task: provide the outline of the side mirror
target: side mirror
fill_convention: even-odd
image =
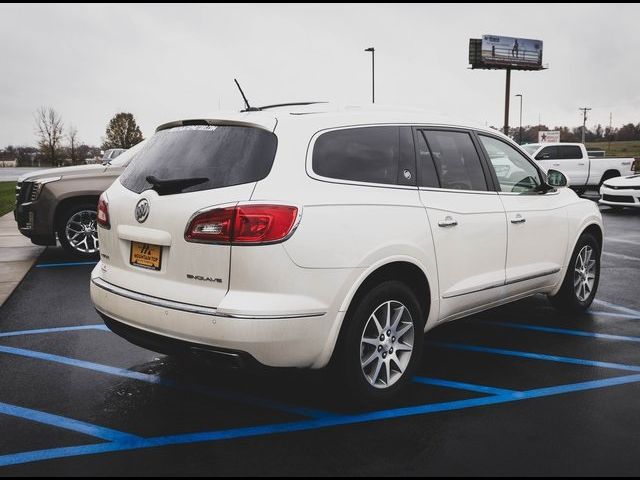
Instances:
[[[548,184],[554,187],[569,187],[569,180],[565,174],[557,170],[551,169],[547,171],[547,180]]]

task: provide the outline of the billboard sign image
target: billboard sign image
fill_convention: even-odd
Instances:
[[[560,131],[538,131],[538,143],[560,143]]]
[[[528,39],[509,37],[494,35],[483,35],[481,45],[481,62],[485,67],[504,68],[509,67],[531,69],[542,69],[542,64],[543,41],[539,40]]]

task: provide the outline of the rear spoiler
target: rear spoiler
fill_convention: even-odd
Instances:
[[[258,128],[273,132],[277,124],[277,119],[272,116],[265,116],[264,121],[260,123],[247,121],[241,118],[235,119],[228,118],[224,119],[191,119],[175,121],[163,124],[156,128],[156,132],[182,126],[195,126],[199,125],[220,126],[234,126]]]

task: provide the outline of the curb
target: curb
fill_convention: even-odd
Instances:
[[[0,218],[0,306],[2,306],[20,283],[36,261],[39,256],[46,247],[38,246],[33,245],[28,238],[23,236],[19,231],[13,216],[13,211]]]

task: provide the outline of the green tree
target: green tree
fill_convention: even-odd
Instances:
[[[142,133],[135,120],[133,114],[124,112],[118,113],[110,120],[106,130],[106,135],[102,147],[103,149],[118,148],[123,148],[127,149],[132,147],[140,142],[144,139]]]

